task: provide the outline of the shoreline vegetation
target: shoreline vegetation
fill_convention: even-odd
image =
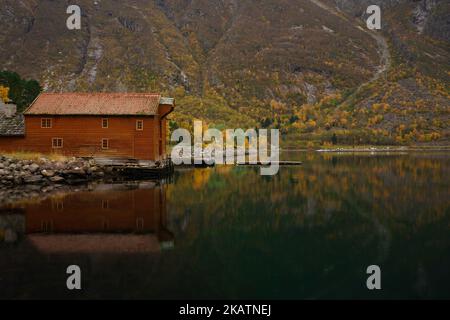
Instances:
[[[450,146],[445,145],[427,146],[379,146],[365,145],[357,146],[340,145],[336,146],[323,146],[319,148],[281,148],[281,152],[293,152],[306,151],[323,152],[321,153],[330,152],[364,152],[362,153],[371,152],[419,152],[442,151],[450,151]]]

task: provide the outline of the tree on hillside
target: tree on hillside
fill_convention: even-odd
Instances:
[[[0,86],[9,88],[8,98],[17,105],[19,111],[22,111],[28,107],[34,100],[39,94],[43,90],[39,83],[35,80],[31,79],[31,80],[22,79],[17,73],[9,71],[0,71]]]

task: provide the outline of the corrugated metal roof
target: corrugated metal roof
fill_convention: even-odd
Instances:
[[[156,115],[158,112],[158,107],[160,103],[161,96],[159,94],[137,93],[42,93],[28,109],[23,113],[27,115]]]

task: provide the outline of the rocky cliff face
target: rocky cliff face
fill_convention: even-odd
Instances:
[[[412,8],[411,21],[416,27],[419,32],[443,40],[449,41],[450,27],[450,5],[448,1],[444,0],[327,0],[330,4],[335,6],[341,10],[349,13],[355,16],[359,16],[363,17],[365,9],[370,5],[373,4],[379,5],[382,9],[390,10],[400,6],[407,6]]]
[[[438,0],[423,0],[417,5],[415,13],[415,18],[420,17],[418,23],[417,23],[419,31],[421,31],[425,34],[433,37],[439,39],[450,41],[450,4],[448,1]]]

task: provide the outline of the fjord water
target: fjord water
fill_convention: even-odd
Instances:
[[[147,182],[135,184],[90,186],[89,190],[66,193],[15,204],[2,209],[0,215],[3,225],[16,225],[18,240],[14,243],[0,243],[0,298],[138,298],[169,299],[218,298],[249,299],[450,298],[450,155],[446,153],[345,154],[292,153],[282,155],[287,159],[304,161],[301,167],[282,167],[277,176],[259,176],[259,168],[226,166],[203,169],[178,169],[171,182],[162,184]],[[82,291],[71,292],[66,289],[66,267],[77,264],[82,270]],[[368,291],[366,268],[371,265],[380,265],[382,291]]]

